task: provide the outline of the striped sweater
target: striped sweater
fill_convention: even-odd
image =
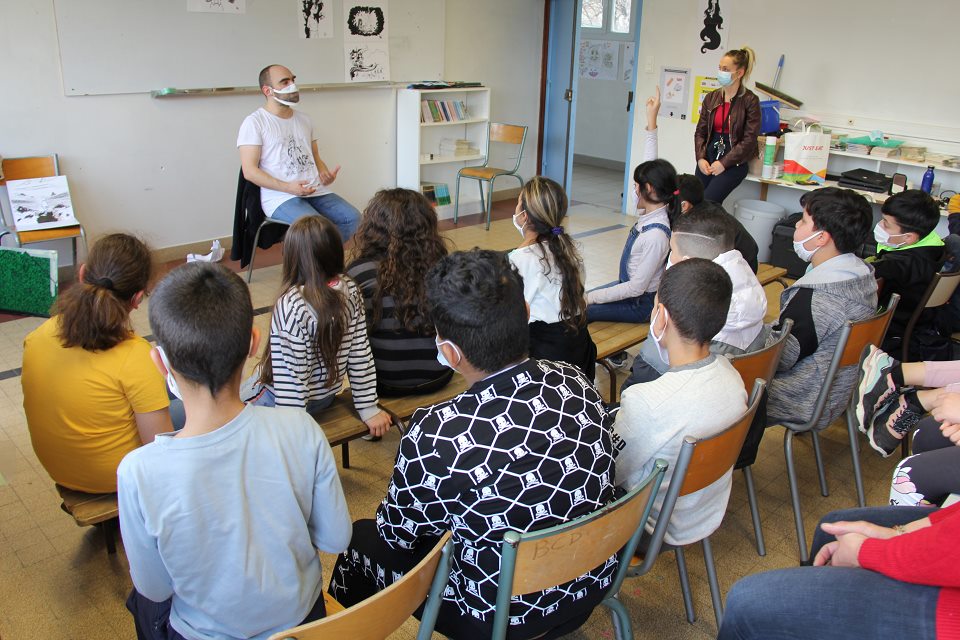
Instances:
[[[317,356],[313,342],[317,329],[316,312],[303,298],[299,287],[292,287],[278,299],[272,315],[270,335],[270,351],[273,370],[273,382],[271,388],[276,397],[276,406],[304,407],[308,401],[324,399],[341,391],[344,375],[348,376],[355,406],[361,418],[365,421],[378,413],[375,369],[367,334],[363,299],[357,286],[350,278],[342,277],[334,287],[346,295],[348,302],[348,323],[337,358],[337,382],[331,388],[324,385],[327,375],[325,366]]]
[[[391,295],[386,294],[382,296],[380,318],[376,325],[369,325],[369,337],[376,368],[378,383],[385,390],[401,391],[451,378],[453,371],[438,362],[435,336],[431,334],[420,334],[406,330],[396,316],[395,301]],[[358,260],[347,268],[347,275],[356,281],[363,296],[367,317],[372,321],[373,299],[379,286],[378,279],[378,262],[370,260]]]

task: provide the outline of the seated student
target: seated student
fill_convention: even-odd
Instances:
[[[363,296],[370,343],[376,369],[377,391],[380,396],[397,396],[429,393],[445,386],[452,377],[452,371],[438,363],[434,329],[427,319],[424,274],[447,253],[446,241],[440,234],[435,210],[421,193],[408,189],[397,188],[379,190],[368,203],[353,241],[352,258],[346,272],[358,285]]]
[[[882,345],[884,350],[890,352],[902,350],[902,338],[907,325],[934,276],[942,267],[946,258],[944,243],[934,230],[940,219],[939,206],[930,195],[916,189],[894,194],[881,205],[882,219],[873,230],[877,244],[877,256],[871,260],[879,286],[879,304],[885,307],[893,293],[901,296]],[[914,332],[909,354],[916,359],[950,359],[950,334],[940,336],[936,326],[936,311],[924,312]]]
[[[513,221],[523,240],[517,249],[507,255],[523,279],[524,297],[530,310],[529,325],[530,338],[529,355],[534,358],[562,361],[576,366],[592,380],[595,374],[596,347],[591,338],[586,323],[586,304],[583,281],[584,266],[575,243],[562,226],[567,210],[567,196],[559,183],[536,175],[522,187]]]
[[[644,134],[643,161],[652,160],[658,157],[658,136],[657,117],[661,104],[659,86],[654,95],[647,99],[646,106],[647,125]],[[678,179],[678,186],[681,212],[686,213],[691,209],[704,201],[704,195],[705,191],[703,183],[697,176],[689,174],[679,174]],[[758,269],[758,247],[755,240],[745,228],[739,219],[729,216],[736,228],[733,248],[737,250],[750,266],[751,270],[756,273]]]
[[[731,300],[732,283],[722,267],[704,259],[691,258],[672,266],[662,278],[650,326],[650,338],[670,368],[664,375],[651,382],[633,385],[624,391],[613,428],[617,445],[617,483],[627,490],[634,488],[652,471],[655,460],[660,457],[670,463],[651,515],[654,523],[672,478],[673,466],[686,436],[708,437],[728,428],[746,409],[746,393],[741,377],[726,358],[710,353],[710,341],[723,327]],[[697,541],[711,534],[721,524],[732,485],[732,470],[715,483],[695,493],[678,498],[665,538],[669,544],[682,545]],[[648,531],[652,532],[653,524],[647,524]]]
[[[718,204],[704,202],[677,219],[670,241],[671,253],[668,259],[667,270],[680,261],[693,257],[702,258],[718,263],[732,280],[733,290],[729,311],[724,326],[711,341],[710,350],[715,353],[737,355],[762,348],[765,337],[763,322],[767,307],[766,297],[762,287],[747,263],[733,247],[734,226],[731,218]],[[668,369],[668,365],[660,358],[655,344],[650,340],[645,340],[633,365],[631,375],[623,384],[621,391],[633,384],[656,379]]]
[[[310,412],[318,411],[330,405],[341,388],[344,375],[349,377],[354,406],[374,437],[380,437],[390,426],[390,417],[377,406],[376,374],[367,334],[363,299],[356,284],[344,275],[344,253],[340,236],[333,224],[321,216],[305,216],[290,226],[284,244],[281,293],[273,309],[269,340],[265,347],[259,370],[244,387],[243,398],[262,406],[287,406],[305,408]]]
[[[188,419],[180,432],[162,435],[126,456],[118,469],[120,522],[134,587],[126,604],[134,616],[139,640],[178,640],[182,638],[264,638],[277,631],[325,616],[319,551],[339,554],[349,543],[350,519],[330,446],[315,422],[301,409],[244,406],[238,395],[246,356],[255,354],[259,340],[248,289],[240,277],[217,264],[193,263],[176,268],[157,287],[150,301],[150,324],[159,345],[150,356],[185,404]]]
[[[885,506],[832,512],[822,520],[813,541],[814,566],[782,569],[747,576],[735,584],[728,595],[718,640],[771,640],[791,638],[814,638],[826,640],[871,639],[893,637],[921,640],[960,638],[960,547],[955,543],[960,535],[960,504],[943,509]]]
[[[867,199],[851,190],[827,186],[805,194],[799,199],[804,211],[794,233],[794,250],[802,260],[812,263],[806,273],[782,293],[780,318],[769,338],[771,342],[779,337],[779,329],[787,318],[793,319],[793,328],[784,348],[776,375],[768,387],[768,424],[801,424],[809,420],[845,322],[868,318],[875,313],[877,306],[877,284],[871,267],[853,253],[863,245],[870,228],[872,211]],[[843,412],[856,379],[855,367],[838,370],[818,428],[823,428]]]
[[[347,607],[386,587],[417,563],[443,533],[450,530],[455,547],[452,571],[437,620],[436,631],[450,638],[484,639],[491,637],[503,536],[508,530],[527,531],[550,527],[596,510],[612,499],[614,466],[608,416],[601,398],[583,373],[570,365],[527,358],[527,316],[520,276],[502,253],[477,249],[454,253],[438,262],[426,277],[430,318],[436,327],[441,360],[461,373],[472,386],[454,399],[415,412],[401,443],[391,483],[374,520],[356,521],[350,550],[340,556],[331,579],[330,594]],[[566,584],[511,599],[509,637],[515,640],[555,636],[577,629],[589,616],[618,566],[614,555],[603,564]]]
[[[22,372],[23,404],[32,443],[38,459],[56,483],[75,490],[92,493],[115,493],[117,466],[127,453],[153,440],[156,434],[173,430],[164,380],[149,360],[150,343],[133,333],[129,314],[140,305],[151,275],[151,255],[144,242],[125,234],[110,234],[100,239],[90,250],[86,263],[79,267],[78,282],[61,293],[48,319],[24,339]]]

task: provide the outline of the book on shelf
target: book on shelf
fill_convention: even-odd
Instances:
[[[467,108],[463,101],[421,100],[421,114],[422,122],[432,123],[447,122],[455,122],[467,119],[469,118],[469,113]]]
[[[421,182],[421,191],[434,206],[442,206],[451,204],[451,201],[448,184],[444,183]]]

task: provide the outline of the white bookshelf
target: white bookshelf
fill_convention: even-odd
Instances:
[[[488,126],[490,119],[490,89],[485,87],[472,87],[434,90],[400,89],[397,94],[397,187],[419,190],[422,182],[447,183],[452,200],[455,196],[457,171],[463,167],[482,164],[487,144]],[[421,122],[421,104],[422,100],[462,101],[466,107],[467,117],[463,120],[447,122]],[[440,141],[446,139],[467,139],[479,150],[478,154],[466,156],[440,155]],[[478,192],[473,181],[463,181],[461,185],[464,189],[460,199],[460,214],[480,212]],[[454,206],[450,205],[436,207],[440,218],[452,217]]]

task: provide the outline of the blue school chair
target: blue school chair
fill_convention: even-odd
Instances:
[[[611,556],[618,554],[618,569],[602,603],[611,610],[616,639],[634,638],[629,615],[617,596],[629,566],[629,562],[638,544],[668,464],[659,458],[654,465],[654,470],[641,484],[619,500],[583,517],[543,530],[524,533],[509,531],[504,534],[492,640],[505,640],[507,634],[511,596],[541,591],[570,581],[602,565]],[[544,553],[544,549],[555,549],[559,551]]]
[[[481,205],[486,214],[486,229],[489,230],[491,221],[491,212],[494,182],[498,177],[509,176],[517,179],[522,187],[524,180],[517,172],[520,166],[527,130],[526,126],[497,123],[489,123],[483,165],[460,168],[457,174],[454,202],[454,224],[458,223],[459,190],[461,177],[477,180],[480,193]],[[512,169],[495,168],[488,166],[490,159],[490,148],[491,142],[518,145],[516,153],[516,163]],[[488,198],[484,201],[483,186],[484,181],[489,185]]]

